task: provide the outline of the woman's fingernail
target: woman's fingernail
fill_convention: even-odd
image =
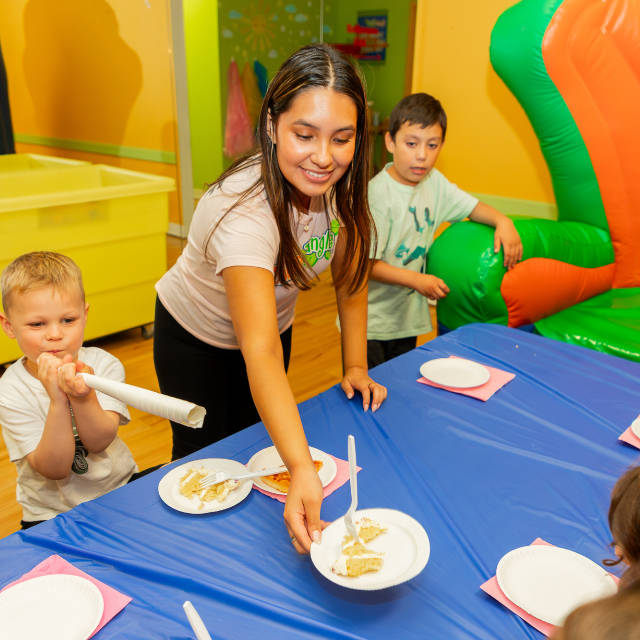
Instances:
[[[366,403],[364,406],[364,411],[367,412],[369,407],[368,403],[367,405]]]
[[[373,404],[372,407],[372,412],[374,412],[379,408],[379,404]]]
[[[317,531],[314,531],[312,535],[312,539],[314,543],[320,543],[321,537],[320,531],[316,530]]]
[[[348,394],[347,395],[348,399],[352,399],[353,398],[353,394],[352,392]]]

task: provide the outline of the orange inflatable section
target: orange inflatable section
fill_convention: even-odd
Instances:
[[[547,258],[532,258],[520,263],[505,274],[501,286],[501,293],[507,307],[508,315],[508,326],[513,327],[532,323],[591,297],[607,291],[611,288],[614,275],[615,265],[611,264],[596,268],[586,268]]]
[[[640,35],[640,13],[637,2],[614,0],[565,0],[555,13],[546,31],[542,47],[543,58],[549,75],[563,97],[582,135],[594,168],[606,213],[615,254],[615,271],[613,282],[615,288],[640,286],[640,163],[637,158],[640,144],[640,57],[637,52]]]

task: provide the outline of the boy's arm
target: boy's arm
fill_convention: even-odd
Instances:
[[[504,251],[504,265],[506,269],[511,269],[522,257],[523,250],[521,240],[512,220],[494,208],[487,204],[479,201],[469,216],[472,221],[491,226],[495,228],[494,239],[494,252],[498,253],[501,246]]]
[[[58,371],[58,379],[59,385],[68,398],[72,408],[79,437],[87,450],[92,453],[99,453],[109,446],[116,436],[120,421],[119,415],[115,411],[104,410],[99,402],[95,391],[87,386],[83,378],[77,374],[81,372],[93,373],[93,369],[80,361],[72,362],[67,361]]]
[[[449,288],[443,280],[431,274],[418,273],[411,270],[389,264],[381,260],[374,260],[370,275],[370,278],[383,283],[407,287],[412,289],[424,296],[429,298],[440,299],[445,297],[449,292]]]
[[[75,452],[75,442],[72,429],[71,416],[67,397],[57,384],[58,368],[63,362],[51,354],[42,354],[39,358],[37,376],[45,388],[50,398],[50,406],[39,443],[34,450],[27,455],[26,459],[34,470],[48,478],[56,480],[65,478],[69,475]]]

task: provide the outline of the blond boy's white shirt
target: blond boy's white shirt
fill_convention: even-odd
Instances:
[[[117,435],[104,452],[87,454],[88,470],[86,474],[71,473],[61,481],[47,478],[33,469],[25,457],[37,447],[41,438],[50,404],[49,396],[39,380],[26,371],[22,358],[9,367],[0,379],[0,423],[10,459],[16,464],[18,474],[16,496],[23,509],[23,521],[45,520],[125,484],[137,469],[134,459],[126,445]],[[117,381],[124,381],[124,368],[118,359],[101,349],[94,347],[83,348],[79,350],[78,359],[92,367],[95,374]],[[98,400],[103,410],[113,411],[120,415],[120,425],[129,423],[129,414],[125,404],[97,391]]]

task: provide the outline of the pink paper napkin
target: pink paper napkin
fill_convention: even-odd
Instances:
[[[546,636],[549,637],[556,627],[550,623],[541,620],[531,615],[510,601],[504,594],[500,588],[496,577],[494,576],[479,587],[484,591],[520,617],[526,622],[541,632]],[[540,538],[537,538],[530,544],[535,545],[541,545],[554,546]],[[616,583],[620,580],[617,577],[610,574]]]
[[[515,377],[515,374],[485,365],[482,365],[489,371],[490,377],[488,381],[482,385],[471,388],[457,388],[440,385],[430,381],[423,377],[419,378],[417,382],[479,399],[483,401],[487,400],[497,391]],[[457,356],[449,356],[453,358]]]
[[[4,587],[2,591],[12,586],[29,579],[46,575],[59,574],[65,574],[78,576],[86,579],[93,583],[99,590],[104,600],[104,608],[102,617],[97,627],[91,635],[92,637],[96,633],[132,600],[132,598],[121,593],[94,578],[88,574],[78,569],[58,555],[52,555],[40,563],[35,567],[20,578]]]
[[[619,436],[619,440],[627,443],[639,449],[640,449],[640,439],[635,434],[632,428],[633,426],[640,427],[640,414],[627,429]]]
[[[329,454],[336,464],[337,469],[335,477],[328,485],[323,488],[323,496],[326,497],[344,484],[349,480],[349,465],[348,461],[342,460]],[[283,503],[286,503],[286,496],[270,492],[261,488],[254,484],[253,488],[266,495]],[[361,471],[361,467],[357,466],[357,471]]]

